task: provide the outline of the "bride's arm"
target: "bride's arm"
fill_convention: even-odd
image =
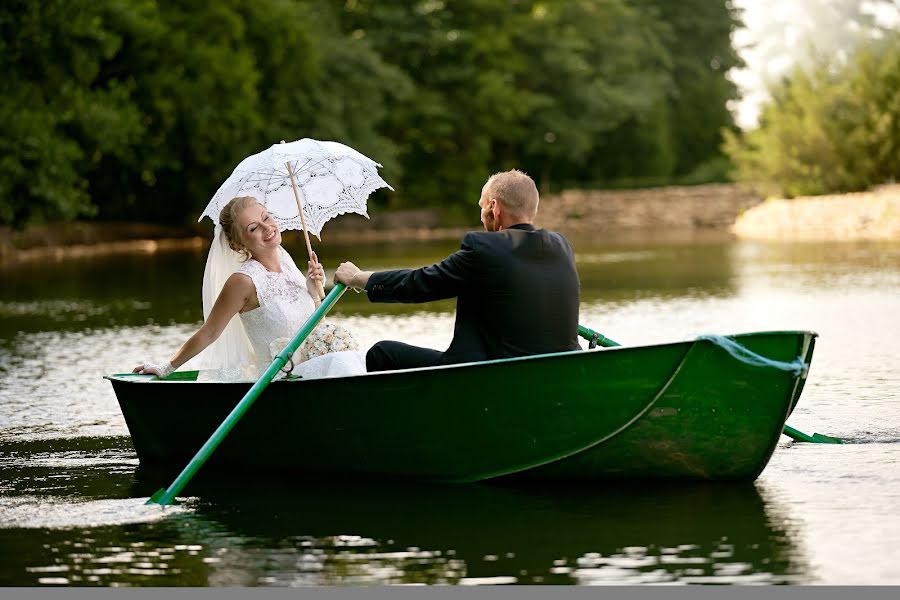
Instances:
[[[218,338],[232,317],[255,298],[255,287],[249,277],[235,272],[227,280],[215,302],[209,316],[204,323],[179,349],[172,357],[166,365],[156,365],[142,364],[134,369],[133,373],[154,374],[164,377],[198,354]]]

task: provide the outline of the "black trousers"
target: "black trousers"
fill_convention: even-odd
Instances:
[[[366,367],[368,372],[372,372],[433,366],[442,365],[443,352],[431,349],[419,347],[395,341],[379,341],[366,353]]]

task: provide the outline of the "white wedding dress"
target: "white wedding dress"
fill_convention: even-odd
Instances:
[[[249,277],[253,281],[260,307],[240,314],[241,321],[252,346],[255,357],[256,378],[262,374],[271,364],[275,356],[299,330],[316,308],[307,290],[305,278],[286,252],[281,252],[281,272],[268,271],[260,262],[250,258],[236,271]],[[343,351],[324,354],[296,364],[291,373],[305,379],[354,375],[366,372],[364,352],[356,351]]]
[[[257,260],[242,261],[241,256],[230,247],[220,225],[216,224],[214,237],[209,252],[203,278],[202,293],[204,319],[208,319],[215,303],[228,278],[236,272],[243,273],[253,281],[260,306],[232,318],[215,341],[206,348],[199,358],[198,380],[222,382],[235,381],[255,381],[268,369],[275,357],[296,334],[316,308],[306,288],[306,278],[299,270],[287,251],[279,247],[280,272],[270,272]],[[290,373],[306,378],[343,376],[366,373],[364,352],[350,351],[324,353],[330,350],[355,346],[345,329],[337,339],[326,336],[340,328],[323,320],[294,354],[294,367]]]

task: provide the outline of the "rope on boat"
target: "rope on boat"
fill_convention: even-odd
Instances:
[[[719,346],[736,359],[749,365],[760,367],[769,367],[792,373],[796,376],[805,376],[809,365],[802,360],[799,356],[791,362],[776,361],[755,353],[729,337],[713,334],[698,335],[698,340],[707,340]]]

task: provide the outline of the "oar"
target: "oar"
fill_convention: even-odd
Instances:
[[[822,443],[843,444],[842,440],[838,438],[816,433],[811,436],[785,424],[783,430],[783,434],[797,441],[815,443]],[[578,330],[579,335],[590,342],[590,347],[594,347],[598,345],[604,347],[613,347],[620,346],[620,344],[585,326],[579,325]]]
[[[579,325],[578,328],[578,334],[591,343],[591,347],[598,345],[604,347],[616,347],[622,345],[585,326]]]
[[[335,283],[334,287],[297,333],[282,351],[278,354],[269,367],[235,407],[170,486],[159,490],[148,500],[147,504],[171,505],[178,494],[202,466],[272,380],[287,362],[289,358],[346,290],[346,286],[341,283]]]

